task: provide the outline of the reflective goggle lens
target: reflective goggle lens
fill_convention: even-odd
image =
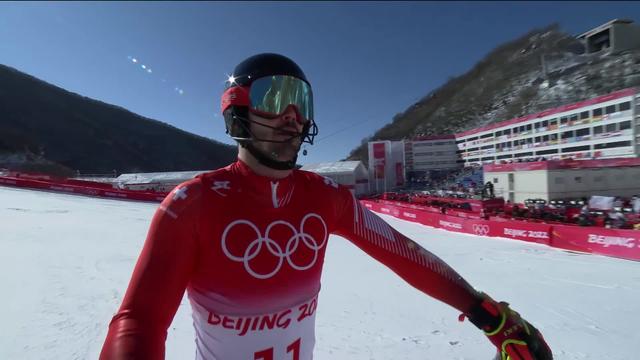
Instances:
[[[307,120],[313,120],[313,98],[311,88],[306,82],[295,77],[282,75],[277,75],[260,78],[252,82],[249,94],[250,108],[255,111],[276,116],[283,113],[289,105],[295,105],[298,111],[303,118]]]

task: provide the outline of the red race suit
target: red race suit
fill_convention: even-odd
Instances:
[[[257,175],[244,162],[238,161],[228,166],[199,176],[176,187],[161,204],[154,216],[145,242],[121,306],[112,321],[99,359],[163,359],[167,332],[186,289],[192,307],[197,359],[248,360],[265,359],[312,360],[315,338],[315,314],[325,253],[330,233],[345,238],[396,273],[417,289],[464,312],[479,300],[476,291],[444,262],[395,230],[357,201],[349,190],[330,179],[310,172],[295,170],[285,178],[276,180]]]

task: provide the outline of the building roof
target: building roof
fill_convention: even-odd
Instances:
[[[553,160],[515,163],[501,164],[484,164],[483,169],[484,173],[495,172],[506,172],[523,171],[546,170],[573,169],[603,168],[626,167],[635,167],[640,166],[640,158],[613,158],[609,159],[583,160]]]
[[[590,36],[591,35],[599,32],[615,24],[632,24],[634,20],[624,19],[614,19],[585,32],[584,33],[577,36],[578,39]]]
[[[192,171],[170,172],[142,173],[123,174],[117,177],[113,182],[123,184],[137,184],[160,183],[179,183],[191,179],[200,174],[208,172],[211,170],[202,170],[200,171]]]
[[[453,134],[449,134],[447,135],[439,135],[419,136],[415,137],[410,140],[414,141],[423,141],[438,140],[455,139],[455,135]]]
[[[325,162],[305,165],[300,169],[303,170],[321,174],[324,173],[353,173],[357,167],[361,164],[361,161],[338,161],[336,162]]]

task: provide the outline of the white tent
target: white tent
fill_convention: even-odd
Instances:
[[[209,172],[211,170],[204,170],[200,171],[163,172],[151,173],[139,173],[123,174],[117,177],[113,182],[117,187],[135,190],[146,190],[169,191],[182,182],[189,180],[203,173]]]
[[[313,172],[327,177],[332,179],[338,183],[347,187],[357,196],[367,194],[369,193],[368,178],[368,173],[361,161],[340,161],[336,162],[327,162],[304,165],[301,169],[302,170]]]

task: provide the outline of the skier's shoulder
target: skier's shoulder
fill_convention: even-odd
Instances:
[[[233,176],[232,166],[234,164],[210,171],[202,173],[196,176],[195,179],[197,179],[201,182],[202,186],[206,186],[211,185],[216,181],[230,180]]]
[[[204,172],[199,174],[194,177],[179,184],[172,189],[163,202],[164,207],[178,207],[182,210],[186,210],[188,208],[194,207],[206,193],[210,186],[221,173],[225,173],[225,168],[221,168],[216,170]]]
[[[338,184],[335,180],[330,177],[304,170],[294,170],[298,179],[306,185],[311,190],[319,194],[324,195],[330,194],[339,196],[341,194],[349,191],[342,185]]]
[[[227,166],[216,170],[201,173],[196,176],[177,185],[173,189],[166,197],[160,206],[160,210],[168,214],[171,218],[175,219],[179,218],[182,214],[188,213],[193,216],[205,211],[210,211],[210,206],[206,209],[201,206],[205,203],[211,205],[217,204],[216,199],[223,199],[219,196],[210,196],[211,191],[219,193],[225,189],[228,189],[229,177],[230,172]],[[206,197],[206,201],[202,200]]]
[[[299,182],[306,184],[311,187],[320,188],[324,188],[328,186],[330,188],[337,188],[337,184],[334,180],[330,178],[320,174],[309,171],[297,169],[298,170],[294,170],[295,175]],[[332,186],[334,183],[336,186]]]
[[[193,178],[183,182],[174,187],[167,195],[161,204],[159,208],[171,217],[171,218],[176,219],[182,214],[195,208],[197,203],[199,203],[202,196],[202,184],[199,178]]]
[[[237,188],[241,182],[242,175],[238,170],[238,163],[233,163],[229,165],[209,172],[200,174],[195,178],[200,180],[201,187],[203,194],[209,195],[212,197],[208,201],[216,202],[218,200],[222,200],[228,197],[231,193],[237,193]]]
[[[295,169],[293,171],[296,177],[303,181],[310,183],[322,181],[322,180],[325,177],[321,175],[314,172],[309,171],[300,169]]]

